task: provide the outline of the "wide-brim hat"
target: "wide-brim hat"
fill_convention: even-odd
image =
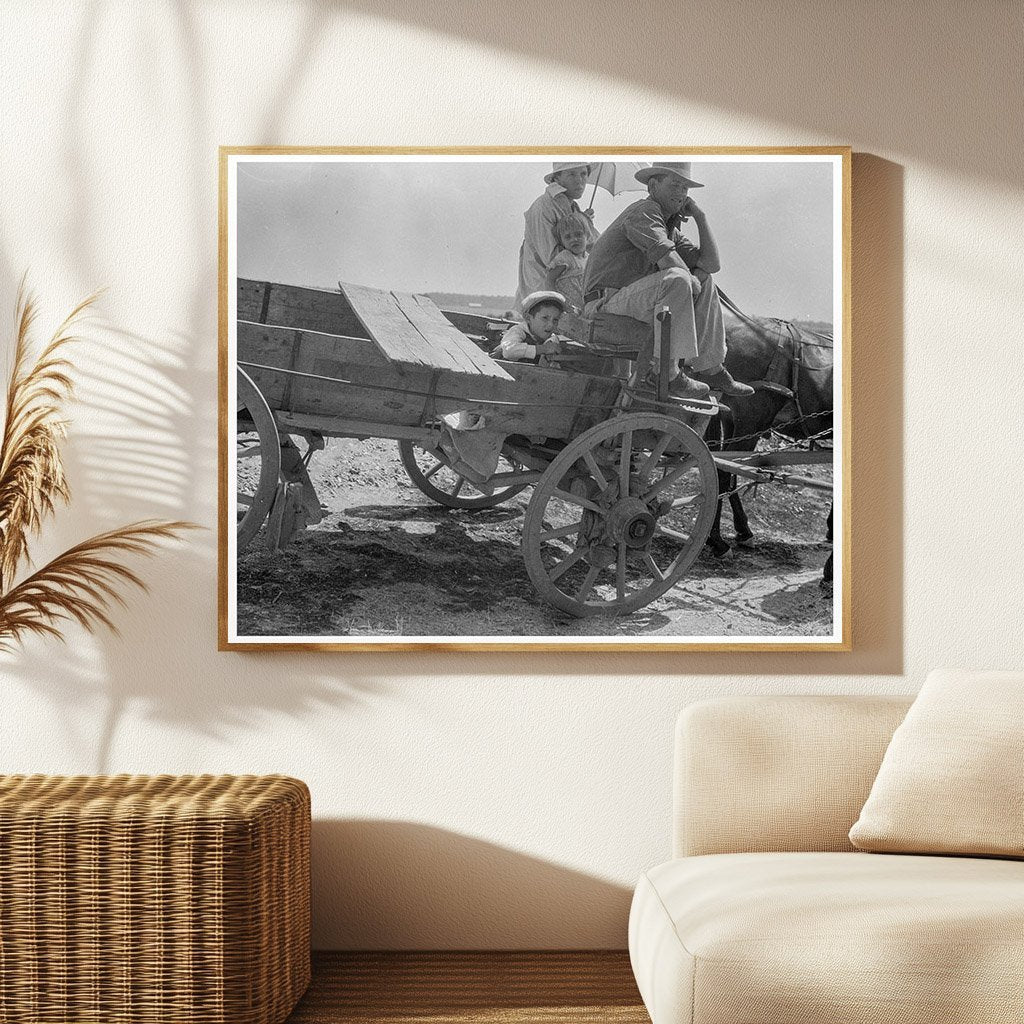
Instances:
[[[553,163],[551,172],[545,175],[544,181],[549,184],[554,183],[555,176],[562,171],[583,167],[588,168],[588,174],[591,164],[584,162],[570,162],[566,163]]]
[[[557,304],[564,313],[566,306],[566,300],[562,294],[555,291],[541,290],[528,294],[522,301],[520,307],[524,316],[528,315],[536,306],[544,302]]]
[[[635,173],[634,177],[639,181],[646,184],[649,178],[656,175],[671,174],[681,179],[688,188],[704,187],[702,183],[697,182],[690,177],[692,166],[691,162],[679,162],[677,163],[654,163],[648,167],[642,168]]]

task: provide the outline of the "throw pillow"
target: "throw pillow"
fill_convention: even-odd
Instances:
[[[1024,676],[1024,672],[970,672],[943,670],[930,673],[918,697],[893,736],[862,812],[850,833],[850,841],[859,849],[876,852],[1024,857]]]

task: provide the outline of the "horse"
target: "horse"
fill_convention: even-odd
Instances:
[[[833,382],[833,340],[831,334],[812,331],[788,321],[746,314],[719,290],[728,348],[725,366],[735,378],[755,386],[754,395],[728,399],[718,419],[717,436],[708,437],[711,450],[754,451],[759,440],[772,429],[795,440],[805,440],[832,428]],[[754,538],[739,494],[734,492],[735,476],[719,471],[719,494],[728,494],[737,543],[744,543]],[[707,542],[714,554],[721,556],[731,550],[721,533],[722,498]],[[831,532],[831,510],[829,514],[829,536]]]

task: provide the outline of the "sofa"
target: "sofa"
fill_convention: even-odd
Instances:
[[[849,835],[881,778],[880,766],[912,703],[908,698],[833,696],[760,696],[713,700],[690,706],[679,716],[676,733],[673,859],[644,873],[636,889],[629,922],[629,957],[652,1024],[1013,1024],[1024,1020],[1024,861],[1014,856],[964,856],[859,851]],[[1004,787],[994,784],[1003,807],[1018,808],[1012,831],[1024,826],[1024,805],[1020,801],[1022,761],[1003,757]],[[998,775],[997,745],[972,740],[955,765],[980,784],[970,751],[981,748]],[[956,786],[947,784],[917,809],[925,816]],[[1003,724],[1005,738],[1021,747],[1020,717]],[[1002,696],[1020,689],[1020,677],[1000,678]],[[942,822],[957,821],[956,793],[948,794],[954,802]],[[964,819],[977,801],[968,790]],[[969,679],[960,689],[969,701]],[[959,717],[946,708],[947,723]]]

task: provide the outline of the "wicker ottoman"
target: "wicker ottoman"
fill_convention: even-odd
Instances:
[[[284,776],[136,776],[86,777],[0,776],[0,1020],[6,1024],[151,1024],[276,1024],[286,1018],[310,982],[310,798],[305,784]]]

